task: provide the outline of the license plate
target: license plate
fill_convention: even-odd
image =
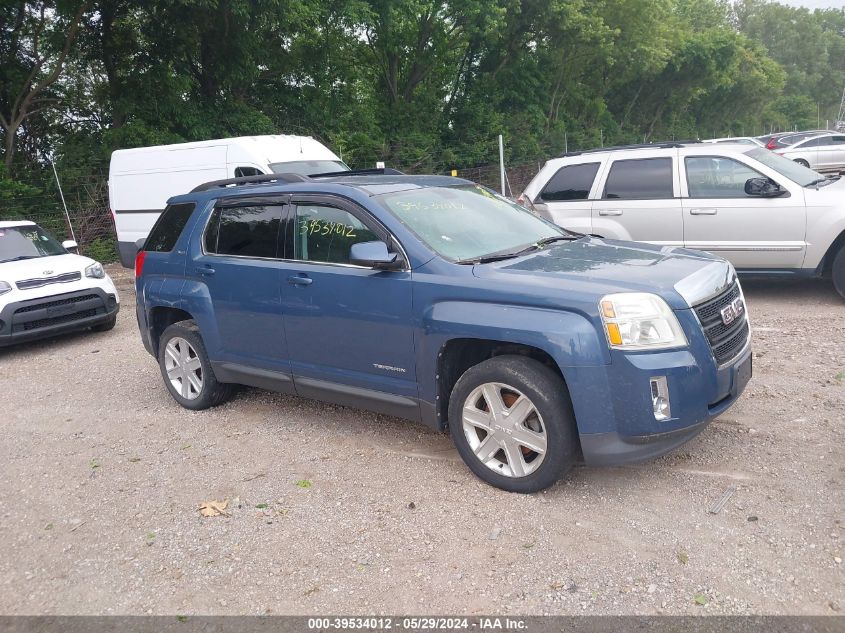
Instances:
[[[737,367],[734,378],[734,391],[737,395],[743,390],[750,380],[752,376],[752,356],[750,356]]]

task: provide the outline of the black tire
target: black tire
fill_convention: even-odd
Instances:
[[[117,316],[115,313],[109,320],[91,327],[92,332],[104,332],[112,330],[115,326],[117,321]]]
[[[803,159],[794,159],[794,163],[795,162],[803,166],[808,168],[810,167],[809,162]]]
[[[488,484],[510,492],[529,493],[537,492],[551,486],[572,468],[581,451],[572,406],[566,385],[560,376],[550,368],[535,360],[521,356],[503,355],[485,361],[467,370],[457,382],[450,396],[449,409],[449,422],[450,434],[461,457],[473,473]],[[527,397],[539,415],[534,422],[541,418],[546,447],[542,460],[534,471],[519,477],[501,473],[484,463],[473,451],[463,423],[464,404],[476,389],[488,383],[500,383],[512,388]],[[540,456],[521,447],[522,457],[526,461]],[[473,428],[469,432],[474,432],[482,443],[486,440],[486,432]],[[514,406],[515,401],[508,404],[505,400],[508,389],[499,392],[506,407]],[[507,459],[504,449],[493,456],[500,454]],[[498,465],[495,466],[503,470],[511,467]],[[512,438],[501,435],[502,430],[497,437]]]
[[[832,280],[835,288],[840,295],[845,299],[845,245],[840,247],[840,248],[833,261],[832,268]]]
[[[234,391],[234,385],[218,382],[210,364],[197,324],[191,320],[186,320],[174,324],[165,329],[159,340],[159,367],[166,387],[176,402],[187,409],[200,410],[220,405],[229,399]],[[199,360],[201,388],[194,397],[184,397],[173,385],[167,371],[165,358],[167,354],[167,344],[175,338],[181,338],[189,344],[194,353],[191,357]]]

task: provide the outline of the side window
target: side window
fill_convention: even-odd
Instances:
[[[560,168],[549,181],[540,194],[540,198],[545,201],[581,200],[587,199],[598,170],[600,163],[589,163],[578,165],[570,165]]]
[[[796,146],[796,149],[803,149],[807,148],[818,147],[823,144],[824,139],[816,138],[815,139],[811,139],[807,141]]]
[[[254,176],[263,175],[262,171],[256,168],[252,167],[237,167],[234,173],[235,177],[249,177]]]
[[[168,205],[159,217],[144,244],[144,251],[165,252],[172,251],[181,233],[188,221],[195,207],[194,203]]]
[[[830,139],[829,144],[834,145],[845,145],[845,136],[834,136]]]
[[[275,258],[277,254],[277,244],[282,211],[283,207],[275,205],[259,206],[229,207],[215,210],[206,229],[204,246],[207,253],[262,258]]]
[[[747,197],[745,190],[745,184],[748,179],[753,178],[766,177],[755,170],[733,159],[720,157],[686,157],[685,162],[689,194],[689,198],[740,198]]]
[[[603,198],[608,199],[670,199],[674,197],[673,186],[672,158],[666,157],[644,159],[622,160],[615,161],[612,165],[607,179]]]
[[[353,215],[341,209],[320,204],[299,204],[296,209],[296,217],[294,241],[296,259],[318,262],[335,263],[349,263],[350,248],[355,243],[379,240],[381,238]]]

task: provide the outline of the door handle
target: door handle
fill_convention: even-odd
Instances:
[[[196,273],[202,276],[211,276],[215,274],[215,269],[207,266],[205,267],[200,267],[195,270]]]
[[[715,208],[694,208],[690,210],[690,215],[716,215],[718,210]]]
[[[293,285],[306,286],[312,284],[313,280],[309,277],[303,274],[288,277],[288,283]]]
[[[598,213],[602,216],[619,216],[623,215],[623,209],[601,209]]]

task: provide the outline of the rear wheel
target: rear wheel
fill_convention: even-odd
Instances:
[[[835,288],[840,295],[845,299],[845,245],[842,245],[833,261],[832,270],[832,280]]]
[[[567,389],[560,376],[540,362],[525,357],[508,355],[492,358],[467,370],[456,384],[450,397],[449,416],[450,433],[459,453],[473,473],[489,484],[508,491],[527,493],[540,491],[552,485],[573,466],[579,451],[578,437]]]
[[[194,410],[201,410],[221,404],[230,398],[233,392],[234,386],[218,382],[211,367],[198,327],[195,322],[190,320],[176,323],[166,328],[160,339],[159,346],[159,366],[166,386],[174,399],[183,407]]]
[[[793,161],[803,166],[808,168],[810,167],[809,162],[803,159],[796,159]]]

